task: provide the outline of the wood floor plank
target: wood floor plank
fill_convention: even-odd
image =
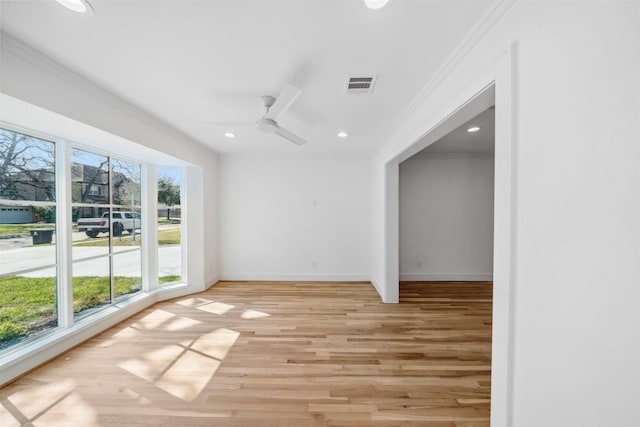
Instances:
[[[221,282],[204,293],[159,303],[71,350],[0,390],[0,419],[2,425],[93,426],[389,426],[474,427],[489,426],[490,407],[492,286],[490,282],[404,282],[400,289],[400,305],[383,304],[369,283]]]

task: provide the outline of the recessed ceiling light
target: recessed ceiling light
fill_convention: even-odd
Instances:
[[[390,0],[364,0],[365,5],[370,9],[375,10],[381,9],[383,8],[390,3]]]
[[[477,126],[472,126],[467,129],[467,132],[471,133],[479,131],[481,128]]]
[[[58,3],[71,10],[78,13],[87,13],[93,14],[94,10],[90,3],[86,0],[57,0]]]
[[[337,136],[340,138],[344,138],[348,137],[348,134],[346,132],[342,131],[337,134]]]
[[[235,138],[236,136],[237,135],[231,132],[226,132],[224,135],[225,137],[230,138]]]

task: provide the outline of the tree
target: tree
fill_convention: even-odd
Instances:
[[[0,198],[16,200],[28,200],[51,201],[55,200],[55,183],[54,179],[55,151],[53,143],[0,128]]]
[[[112,159],[112,179],[113,199],[114,203],[124,205],[130,205],[133,207],[141,204],[141,169],[139,164],[131,163],[120,160]]]
[[[180,186],[176,184],[173,178],[167,176],[163,176],[158,179],[158,203],[166,204],[167,208],[167,219],[170,219],[170,207],[176,205],[180,205]]]
[[[108,163],[109,161],[108,157],[97,155],[74,148],[72,151],[72,196],[73,202],[88,203],[95,203],[96,195],[91,194],[95,186],[106,189],[99,197],[103,203],[108,201],[109,181]]]
[[[55,223],[55,214],[56,212],[55,207],[51,206],[41,207],[43,206],[34,208],[36,222]]]

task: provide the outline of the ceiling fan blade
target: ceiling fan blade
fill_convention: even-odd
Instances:
[[[283,128],[278,126],[275,130],[275,133],[280,136],[281,136],[298,145],[302,145],[307,143],[307,141],[298,136]]]
[[[255,126],[256,122],[254,121],[230,121],[226,122],[220,121],[203,121],[203,123],[205,123],[217,126],[233,127],[240,126],[244,127],[245,126]]]
[[[277,116],[289,108],[301,93],[301,90],[289,84],[286,84],[276,99],[274,103],[269,109],[268,113],[264,117],[272,120],[276,120]]]

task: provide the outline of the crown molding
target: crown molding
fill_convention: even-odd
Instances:
[[[503,16],[513,5],[516,0],[495,0],[489,8],[472,28],[467,35],[456,47],[416,96],[394,123],[391,127],[387,140],[391,140],[402,126],[416,111],[446,78],[463,60],[469,53],[500,20]]]
[[[131,102],[119,97],[103,87],[66,66],[49,57],[43,53],[3,30],[0,30],[0,45],[3,52],[7,52],[67,82],[93,97],[160,131],[182,141],[187,141],[205,148],[217,154],[215,150],[204,143],[177,129]]]

